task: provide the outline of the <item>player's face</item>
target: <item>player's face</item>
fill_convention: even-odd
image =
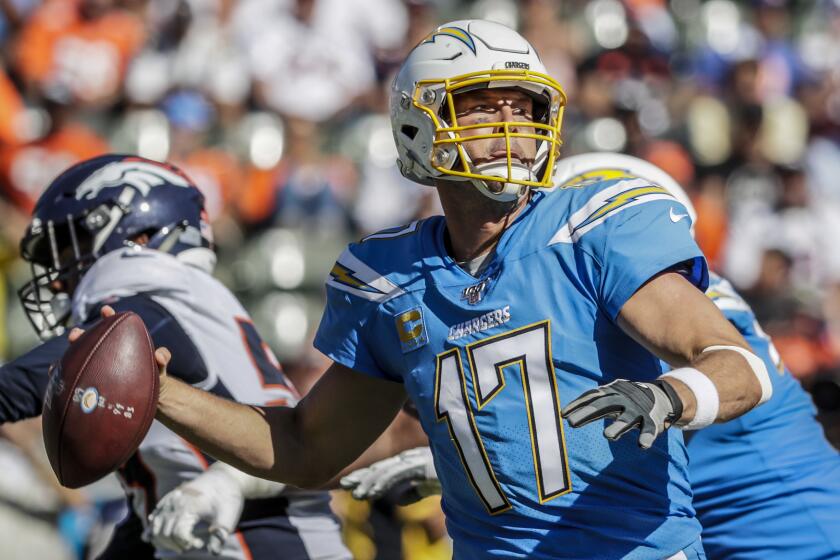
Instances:
[[[524,123],[510,128],[510,132],[534,133],[535,129],[524,124],[533,122],[534,101],[529,95],[514,89],[499,88],[477,90],[456,95],[453,99],[458,126],[472,125],[488,123],[487,127],[474,128],[461,131],[460,135],[465,138],[482,135],[503,132],[502,127],[495,123]],[[475,166],[508,158],[505,137],[498,138],[485,138],[464,142],[463,146]],[[537,140],[529,138],[510,138],[511,160],[529,167],[533,163],[537,150]]]
[[[88,255],[91,251],[92,240],[87,236],[77,234],[77,247],[75,250],[71,242],[64,243],[60,243],[58,258],[57,269],[63,269],[66,271],[59,275],[49,283],[49,288],[55,293],[63,293],[72,296],[81,279],[81,274],[77,271],[73,269],[75,264],[81,264],[84,255]]]

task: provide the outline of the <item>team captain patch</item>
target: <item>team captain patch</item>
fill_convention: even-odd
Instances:
[[[395,316],[396,327],[401,346],[402,352],[407,353],[417,349],[423,346],[429,342],[428,334],[426,330],[421,307],[416,307],[407,311],[400,313]]]

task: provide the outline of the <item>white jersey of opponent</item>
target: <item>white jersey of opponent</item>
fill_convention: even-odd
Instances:
[[[264,366],[277,363],[268,347],[259,338],[248,314],[232,293],[208,273],[161,251],[133,247],[111,252],[100,258],[84,276],[74,295],[73,306],[74,322],[84,323],[101,304],[141,294],[149,297],[167,311],[191,339],[202,358],[208,374],[207,378],[194,386],[208,391],[222,384],[236,401],[251,404],[296,404],[299,395],[278,369]],[[328,493],[289,489],[282,495],[285,512],[266,512],[264,516],[275,517],[268,526],[278,528],[271,533],[273,551],[279,557],[301,559],[343,559],[351,557],[340,538],[340,525],[330,511]],[[145,471],[150,483],[123,482],[135,512],[144,523],[154,503],[174,488],[204,471],[208,465],[207,460],[197,449],[159,423],[155,421],[132,461],[135,470]],[[223,558],[249,559],[261,556],[249,550],[246,531],[232,534],[225,548]],[[193,553],[183,558],[219,558],[211,555]],[[259,536],[264,540],[269,533],[262,529]]]

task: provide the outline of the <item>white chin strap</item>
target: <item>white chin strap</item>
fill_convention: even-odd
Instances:
[[[518,199],[527,192],[528,186],[503,181],[508,177],[507,161],[501,161],[478,165],[473,167],[474,172],[486,176],[498,176],[502,180],[498,182],[476,179],[472,181],[481,193],[495,201],[504,202],[513,201]],[[535,181],[534,174],[527,166],[514,162],[511,167],[510,174],[512,179],[527,181]]]

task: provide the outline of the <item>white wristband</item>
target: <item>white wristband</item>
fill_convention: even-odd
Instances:
[[[759,382],[761,387],[761,397],[758,403],[759,405],[765,402],[771,398],[773,390],[772,385],[765,362],[753,353],[741,347],[728,345],[716,345],[704,349],[702,353],[724,350],[730,350],[738,353],[745,358]]]
[[[719,407],[719,397],[716,387],[709,377],[695,368],[686,367],[673,370],[662,375],[660,379],[670,377],[681,381],[691,390],[695,397],[696,408],[693,418],[688,424],[676,426],[685,430],[697,430],[711,425],[717,418]]]

